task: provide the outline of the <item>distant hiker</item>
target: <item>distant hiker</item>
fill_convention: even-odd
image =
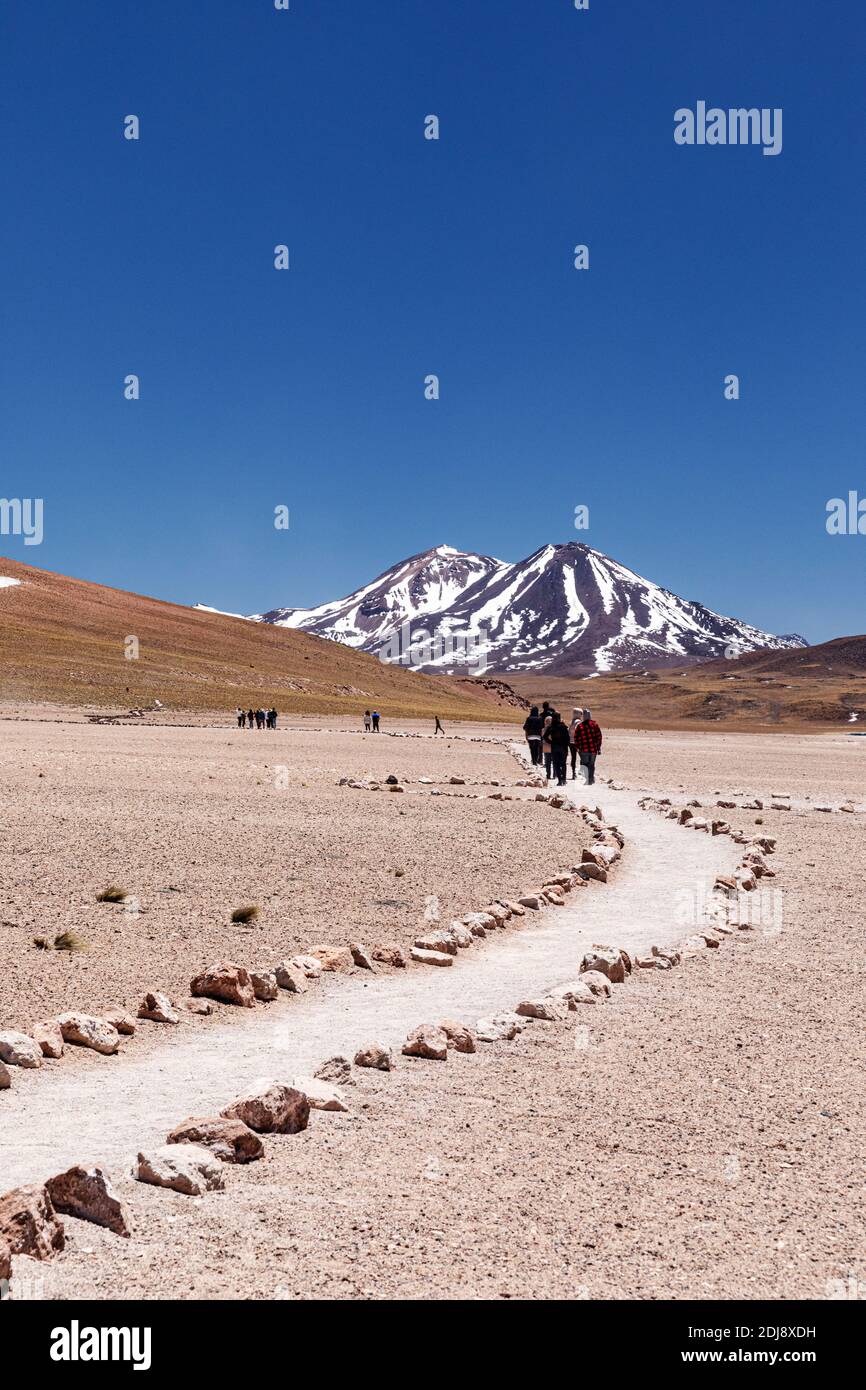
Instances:
[[[434,737],[440,733],[445,737],[445,732],[438,715],[436,715],[435,720]]]
[[[265,717],[265,711],[260,707],[255,714],[256,726],[259,730],[264,727]]]
[[[543,720],[539,714],[537,706],[533,705],[523,727],[530,754],[532,766],[540,765],[542,760],[541,753],[541,741],[543,726]]]
[[[376,711],[372,711],[371,715],[372,723],[372,732],[380,732],[380,714]]]
[[[277,710],[272,707],[268,712],[267,719],[268,727],[275,730],[277,726]]]
[[[553,772],[558,786],[566,785],[566,778],[569,742],[569,731],[558,713],[554,713],[551,717],[551,722],[548,732],[548,738],[551,748]]]
[[[569,725],[571,772],[572,780],[576,780],[576,763],[579,751],[576,739],[576,730],[582,718],[582,709],[578,708],[573,708],[572,715],[572,719]]]
[[[552,750],[550,742],[549,734],[552,723],[552,715],[548,714],[544,720],[542,735],[542,748],[546,779],[550,780],[552,773]]]
[[[542,704],[540,715],[543,722],[548,717],[552,717],[556,712],[546,699]]]
[[[367,709],[364,713],[363,723],[365,733],[371,731],[371,712]]]
[[[594,782],[594,773],[596,760],[602,746],[602,732],[599,726],[591,717],[591,711],[585,707],[582,711],[582,718],[575,731],[575,742],[579,752],[581,766],[586,769],[586,783],[591,786]]]
[[[246,718],[245,712],[239,707],[236,709],[237,725],[242,728],[245,726]]]
[[[247,720],[249,729],[252,729],[254,726],[254,722],[255,718],[254,711],[250,708],[247,713]]]

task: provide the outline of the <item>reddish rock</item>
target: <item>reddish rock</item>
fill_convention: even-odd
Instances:
[[[360,968],[371,971],[375,971],[375,964],[367,948],[361,942],[352,942],[349,947],[354,964]]]
[[[62,1032],[55,1021],[48,1021],[36,1025],[32,1030],[32,1035],[34,1039],[40,1046],[43,1056],[52,1059],[58,1059],[63,1055],[64,1047]]]
[[[262,971],[251,971],[250,976],[255,998],[262,1002],[272,1002],[278,998],[278,984],[276,972],[264,970]]]
[[[568,1010],[568,1003],[563,999],[551,997],[549,998],[522,1001],[517,1005],[516,1013],[524,1017],[547,1021],[560,1021],[566,1017]]]
[[[393,1066],[392,1052],[383,1044],[376,1042],[370,1042],[361,1047],[355,1054],[354,1061],[356,1066],[377,1069],[390,1072]]]
[[[585,879],[598,881],[603,883],[607,883],[607,869],[599,866],[594,863],[582,863],[576,870],[580,877]]]
[[[297,1133],[307,1128],[309,1117],[310,1106],[305,1096],[293,1087],[276,1081],[265,1081],[257,1085],[222,1110],[221,1115],[226,1118],[239,1120],[258,1133]]]
[[[581,980],[597,996],[605,998],[610,996],[611,990],[610,982],[606,976],[600,972],[595,970],[588,970],[581,973]]]
[[[214,1014],[213,1006],[208,1000],[201,998],[190,998],[185,1001],[184,1006],[185,1010],[196,1015],[203,1016],[210,1016]]]
[[[307,977],[303,969],[291,962],[283,962],[276,966],[275,975],[278,987],[293,993],[301,993],[306,992],[308,988]]]
[[[447,1060],[448,1044],[448,1037],[442,1029],[431,1024],[422,1024],[415,1028],[408,1036],[402,1047],[402,1051],[404,1055],[434,1060]]]
[[[460,921],[452,921],[448,929],[448,934],[450,938],[456,945],[460,949],[466,949],[472,945],[474,938],[471,929]]]
[[[113,1026],[120,1035],[131,1036],[136,1032],[136,1022],[127,1011],[120,1007],[112,1007],[105,1012],[104,1019]]]
[[[244,967],[230,962],[220,962],[192,979],[189,992],[195,997],[207,997],[243,1007],[251,1008],[255,1007],[255,996],[249,973]]]
[[[326,972],[336,972],[344,969],[352,964],[352,957],[348,947],[328,945],[322,945],[312,949],[310,954],[320,962],[322,970]]]
[[[581,974],[590,971],[598,971],[613,983],[623,983],[630,970],[630,959],[626,957],[617,949],[605,946],[595,946],[585,954],[580,967]],[[625,967],[628,960],[628,969]]]
[[[473,1030],[461,1023],[447,1018],[441,1022],[439,1026],[446,1036],[450,1048],[460,1053],[471,1054],[476,1051],[476,1039]]]
[[[12,1275],[12,1266],[11,1262],[12,1256],[10,1247],[6,1241],[0,1238],[0,1283],[4,1282],[8,1283]]]
[[[422,964],[444,967],[450,967],[453,963],[454,956],[449,953],[438,950],[413,947],[410,952],[412,960]]]
[[[172,1130],[167,1137],[167,1144],[194,1144],[207,1149],[223,1162],[245,1164],[261,1158],[265,1148],[256,1133],[240,1120],[221,1117],[211,1117],[199,1118],[193,1117],[186,1120]]]
[[[154,992],[147,992],[138,1008],[138,1017],[147,1020],[158,1023],[173,1024],[179,1024],[180,1018],[167,995]]]
[[[681,953],[679,949],[670,946],[660,947],[654,944],[651,948],[653,957],[659,958],[668,962],[671,967],[679,965],[681,961]]]
[[[322,970],[322,962],[313,955],[301,954],[291,958],[290,965],[303,971],[304,974],[307,979],[317,979],[321,976]]]
[[[46,1189],[55,1209],[62,1213],[106,1228],[121,1236],[128,1237],[130,1233],[129,1212],[124,1203],[118,1198],[104,1169],[96,1166],[88,1169],[78,1165],[48,1180],[46,1184]]]
[[[0,1090],[11,1088],[11,1077],[8,1069],[4,1063],[0,1061]]]
[[[600,1001],[600,997],[593,993],[592,989],[581,980],[557,987],[551,992],[552,998],[564,1000],[569,1010],[574,1011],[582,1004],[596,1004]]]
[[[456,955],[458,950],[457,944],[453,936],[445,929],[428,933],[415,939],[414,946],[420,950],[434,952],[444,952],[451,955]]]
[[[35,1184],[14,1189],[0,1197],[0,1242],[5,1242],[13,1255],[23,1254],[39,1260],[49,1259],[54,1253],[64,1248],[65,1236],[63,1224],[58,1218],[45,1186]]]
[[[496,918],[488,912],[472,912],[464,915],[461,922],[470,931],[473,936],[482,937],[486,936],[487,932],[495,930],[498,924]]]
[[[337,1054],[323,1062],[314,1072],[314,1078],[338,1085],[351,1084],[351,1063],[347,1057]]]
[[[372,953],[374,960],[384,963],[396,968],[406,968],[408,958],[402,947],[396,944],[387,944],[374,947]]]

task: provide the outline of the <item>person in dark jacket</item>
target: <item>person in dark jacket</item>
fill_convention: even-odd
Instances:
[[[600,753],[602,745],[602,732],[597,722],[593,720],[589,709],[584,708],[582,712],[582,721],[576,726],[574,741],[578,749],[581,765],[586,771],[586,784],[591,786],[594,782],[594,773],[596,760]]]
[[[549,736],[553,718],[549,713],[544,720],[542,735],[542,752],[546,779],[550,780],[552,773],[552,749]]]
[[[380,732],[380,713],[377,711],[371,711],[372,727],[372,732],[376,733]]]
[[[254,711],[250,708],[247,713],[248,726],[251,730],[254,726],[255,716]]]
[[[541,739],[543,727],[543,720],[539,714],[537,706],[532,706],[529,714],[524,723],[523,728],[528,746],[532,765],[536,766],[541,764]]]
[[[569,729],[562,721],[561,717],[558,713],[554,713],[551,718],[551,723],[548,730],[548,739],[551,750],[553,773],[559,786],[566,786],[566,778],[569,742]]]

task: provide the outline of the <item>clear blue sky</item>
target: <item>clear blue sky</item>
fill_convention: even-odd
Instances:
[[[863,628],[866,537],[828,537],[825,502],[866,486],[863,71],[866,7],[859,0],[593,1],[586,13],[563,0],[294,0],[285,14],[269,0],[5,1],[0,12],[4,343],[0,419],[0,495],[45,498],[44,544],[0,537],[1,553],[54,570],[178,601],[246,611],[336,598],[406,555],[441,542],[517,560],[548,541],[584,540],[679,593],[776,631],[801,630],[812,642]],[[775,159],[752,147],[684,148],[673,143],[674,110],[697,103],[784,108],[784,149]],[[141,401],[123,400],[123,377],[140,374]],[[574,244],[590,245],[590,271],[572,269]],[[289,244],[291,270],[273,270],[274,244]],[[741,400],[723,399],[725,374],[740,374]],[[440,374],[441,400],[424,401],[423,378]],[[590,531],[573,531],[573,508],[590,505]],[[422,138],[425,115],[441,117],[439,143]],[[123,140],[123,117],[140,116],[141,140]],[[290,531],[274,530],[273,508],[290,507]]]

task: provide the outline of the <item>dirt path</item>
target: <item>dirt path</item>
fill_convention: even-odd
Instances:
[[[683,889],[698,896],[718,872],[730,872],[738,853],[729,838],[686,833],[674,823],[640,811],[636,793],[597,785],[590,795],[626,836],[625,854],[607,886],[593,884],[573,894],[564,908],[527,916],[519,927],[490,938],[481,949],[461,953],[452,969],[416,969],[386,977],[327,977],[304,997],[285,998],[240,1020],[176,1034],[137,1059],[133,1048],[117,1059],[103,1059],[86,1073],[46,1067],[35,1073],[16,1073],[14,1090],[0,1098],[0,1191],[48,1176],[74,1163],[100,1162],[117,1171],[125,1166],[140,1147],[163,1141],[166,1131],[188,1115],[214,1113],[257,1078],[309,1072],[335,1052],[352,1055],[361,1043],[373,1037],[398,1047],[409,1029],[420,1022],[449,1016],[472,1022],[576,976],[583,951],[593,943],[612,943],[633,951],[683,936],[676,915]],[[562,834],[568,823],[551,812],[551,834]],[[575,783],[574,801],[586,801],[590,794]]]

